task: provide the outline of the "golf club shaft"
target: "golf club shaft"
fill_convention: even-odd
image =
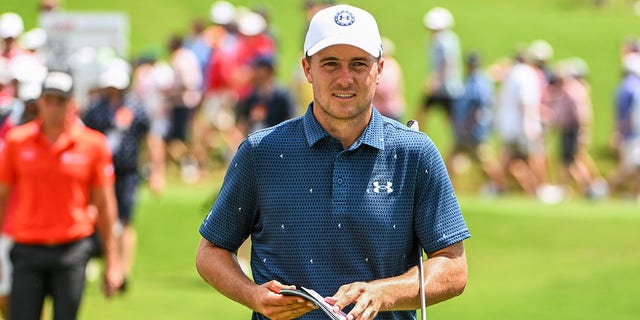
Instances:
[[[419,280],[420,290],[421,312],[421,319],[426,320],[426,296],[424,280],[424,272],[423,257],[422,259],[423,253],[422,246],[420,245],[418,246],[419,252],[418,258],[419,260]],[[410,120],[406,123],[408,127],[414,130],[419,131],[419,123],[415,120]]]

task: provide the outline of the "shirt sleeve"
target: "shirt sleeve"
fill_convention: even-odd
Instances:
[[[215,245],[235,252],[249,236],[258,214],[257,207],[258,200],[254,164],[252,153],[252,148],[249,142],[245,141],[240,147],[230,164],[217,199],[199,229],[201,235]]]
[[[422,150],[420,166],[418,171],[415,218],[416,232],[422,246],[427,253],[431,253],[470,237],[470,233],[463,218],[452,184],[441,156],[434,144],[429,140],[428,144]]]

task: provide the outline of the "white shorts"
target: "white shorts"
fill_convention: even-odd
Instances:
[[[13,240],[9,237],[3,234],[0,238],[0,296],[8,296],[11,290],[12,280],[12,273],[13,269],[9,254],[14,244]]]

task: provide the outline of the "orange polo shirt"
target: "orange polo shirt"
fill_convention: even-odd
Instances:
[[[36,120],[10,130],[7,134],[4,146],[0,152],[0,183],[6,184],[16,191],[19,196],[15,204],[13,215],[13,238],[17,243],[50,245],[66,243],[84,238],[92,234],[94,230],[94,220],[89,213],[88,208],[91,188],[113,185],[115,179],[111,154],[105,137],[100,133],[71,120],[65,132],[52,144],[41,131],[41,120]]]

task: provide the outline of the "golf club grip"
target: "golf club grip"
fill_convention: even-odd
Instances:
[[[417,120],[411,119],[413,120],[409,120],[406,125],[410,128],[414,130],[419,131],[419,125]]]

